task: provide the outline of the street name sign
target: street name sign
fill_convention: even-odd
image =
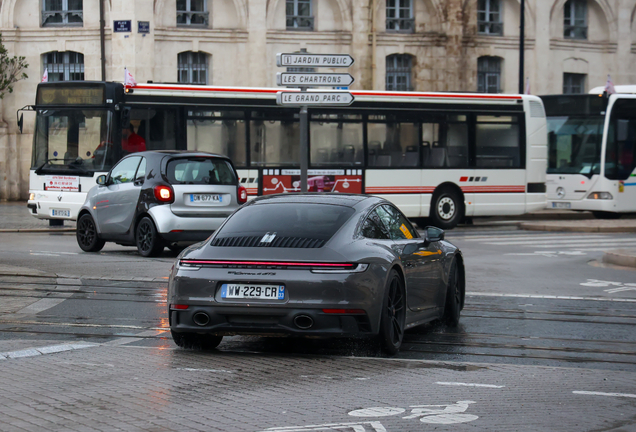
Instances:
[[[341,92],[277,92],[277,104],[287,106],[303,106],[316,105],[327,106],[331,105],[340,106],[344,106],[351,105],[355,99],[351,93],[339,91]]]
[[[352,84],[354,80],[353,76],[347,73],[292,73],[285,72],[281,73],[277,73],[277,85],[284,86],[348,86]]]
[[[280,67],[286,66],[291,67],[348,67],[353,64],[354,60],[349,54],[318,54],[296,53],[277,53],[277,66]]]

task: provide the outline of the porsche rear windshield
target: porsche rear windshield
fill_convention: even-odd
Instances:
[[[228,161],[222,159],[207,157],[191,157],[189,158],[179,158],[170,160],[167,165],[167,175],[168,179],[171,184],[200,184],[223,185],[237,185],[237,179],[234,170]]]
[[[354,213],[353,208],[337,205],[331,205],[307,203],[277,203],[273,204],[258,204],[246,206],[233,215],[221,229],[216,238],[264,236],[268,233],[272,238],[281,237],[307,238],[328,241],[338,230]]]

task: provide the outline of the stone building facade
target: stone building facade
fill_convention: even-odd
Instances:
[[[23,134],[16,129],[15,109],[34,103],[35,89],[46,68],[50,80],[101,80],[103,60],[106,80],[123,81],[125,66],[139,82],[182,82],[228,86],[275,86],[276,76],[275,54],[281,52],[350,53],[356,60],[350,71],[356,80],[352,88],[427,91],[481,91],[514,93],[518,91],[520,1],[515,0],[1,0],[0,5],[0,29],[4,43],[10,53],[27,57],[29,79],[16,83],[14,92],[3,99],[0,129],[0,199],[23,199],[27,197],[34,115],[26,113]],[[525,0],[525,72],[534,95],[585,91],[604,84],[609,73],[615,84],[636,83],[636,0]],[[100,1],[104,9],[104,60],[101,55]],[[114,32],[115,21],[130,21],[130,32]]]

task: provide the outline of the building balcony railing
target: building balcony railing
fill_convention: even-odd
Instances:
[[[287,15],[286,20],[286,26],[287,30],[297,30],[314,31],[314,16],[303,16]]]
[[[571,39],[587,39],[587,31],[588,29],[586,25],[564,25],[564,38]]]
[[[481,34],[497,36],[503,36],[503,23],[501,22],[482,21],[478,21],[478,33]]]
[[[177,26],[190,26],[207,27],[209,24],[209,11],[177,11]]]
[[[83,10],[57,10],[55,11],[42,11],[42,26],[83,26]]]
[[[415,28],[415,18],[386,18],[386,30],[392,32],[413,33]]]

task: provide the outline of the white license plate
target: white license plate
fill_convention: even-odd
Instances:
[[[51,209],[51,216],[68,217],[70,217],[70,210],[62,209]]]
[[[222,202],[222,195],[214,194],[191,194],[190,197],[190,202]]]
[[[222,284],[221,289],[221,297],[225,299],[259,299],[280,300],[284,300],[285,296],[285,287],[280,285],[264,285],[254,284],[250,285],[242,284]]]
[[[571,207],[571,203],[567,202],[552,202],[552,208],[570,209]]]

